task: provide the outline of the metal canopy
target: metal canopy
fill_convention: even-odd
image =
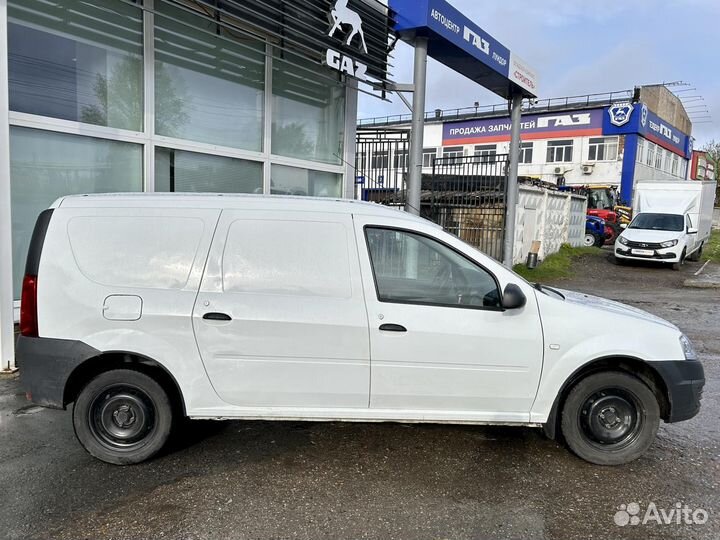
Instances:
[[[390,0],[389,5],[396,15],[395,30],[403,40],[413,44],[418,37],[428,38],[428,55],[495,93],[507,99],[519,92],[523,97],[532,98],[537,96],[537,74],[525,62],[460,12],[444,0]]]

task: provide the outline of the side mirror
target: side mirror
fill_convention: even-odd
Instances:
[[[509,310],[514,309],[518,309],[524,307],[527,301],[527,298],[518,285],[512,283],[505,286],[503,294],[502,303],[502,307]]]
[[[627,223],[621,223],[620,226],[621,229],[627,229],[628,225]]]
[[[699,230],[696,228],[691,227],[687,229],[687,234],[692,235],[698,234]]]

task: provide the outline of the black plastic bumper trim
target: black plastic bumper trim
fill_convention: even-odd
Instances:
[[[61,409],[65,409],[64,396],[66,384],[73,370],[86,360],[102,354],[97,350],[80,341],[48,338],[40,338],[20,336],[17,343],[16,352],[16,362],[20,372],[21,381],[27,392],[31,394],[32,401],[41,406]]]
[[[656,370],[662,378],[667,388],[670,402],[670,410],[667,422],[671,423],[686,420],[692,418],[699,412],[703,389],[705,382],[704,368],[701,362],[696,360],[684,360],[680,361],[662,361],[649,363]]]

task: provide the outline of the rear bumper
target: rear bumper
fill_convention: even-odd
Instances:
[[[20,372],[21,381],[25,389],[30,395],[31,400],[38,405],[51,408],[65,408],[64,394],[67,382],[74,369],[87,359],[97,356],[100,352],[80,341],[45,338],[33,338],[21,336],[18,340],[16,350],[16,362]]]
[[[649,365],[654,367],[662,378],[668,391],[670,406],[669,414],[666,421],[670,423],[682,421],[692,418],[699,412],[703,389],[705,382],[704,369],[700,361],[692,360],[683,360],[681,361],[669,361],[653,362]]]

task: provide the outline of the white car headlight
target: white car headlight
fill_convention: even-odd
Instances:
[[[698,358],[697,354],[691,342],[688,337],[683,334],[680,336],[679,340],[686,360],[697,360]]]
[[[621,235],[618,239],[618,240],[621,244],[626,245],[628,244],[628,240],[622,236]]]
[[[664,248],[668,248],[676,246],[678,244],[678,240],[669,240],[671,241],[662,242],[661,245]]]

